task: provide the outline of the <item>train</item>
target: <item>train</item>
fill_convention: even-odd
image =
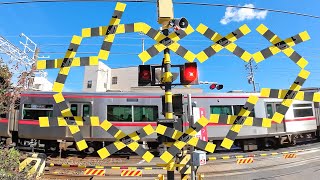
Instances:
[[[125,133],[128,134],[140,129],[149,124],[155,128],[157,125],[157,119],[165,119],[162,109],[162,94],[155,93],[113,92],[96,93],[72,92],[64,92],[63,94],[74,116],[81,116],[85,117],[98,116],[101,122],[106,119]],[[1,115],[0,122],[0,132],[1,140],[8,145],[12,144],[16,146],[31,147],[42,147],[47,151],[54,151],[71,147],[76,148],[73,138],[67,127],[48,127],[44,128],[39,126],[39,117],[54,117],[61,116],[61,113],[54,101],[53,96],[54,92],[29,91],[21,93],[20,96],[19,106],[10,112]],[[273,123],[271,128],[244,126],[237,137],[233,147],[245,150],[254,150],[271,147],[277,147],[281,145],[294,145],[298,142],[303,142],[315,139],[319,136],[319,104],[311,102],[294,100],[283,120],[281,124]],[[210,120],[210,114],[218,114],[237,115],[249,96],[253,94],[259,97],[260,93],[229,92],[224,93],[212,93],[192,94],[192,101],[194,106],[204,108],[206,118]],[[88,148],[84,152],[91,153],[115,141],[115,138],[99,127],[84,126],[80,128],[82,134],[88,144]],[[282,100],[272,98],[260,97],[252,112],[249,116],[261,118],[271,118],[280,104]],[[206,127],[209,141],[219,145],[232,125],[210,122]],[[159,143],[156,132],[142,139],[138,142],[144,145],[142,147],[152,150],[159,151]],[[186,123],[187,115],[187,95],[183,93],[182,113],[175,117]]]

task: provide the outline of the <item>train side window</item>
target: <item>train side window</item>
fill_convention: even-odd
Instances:
[[[294,117],[307,117],[315,115],[313,113],[313,111],[312,104],[310,103],[308,104],[294,104],[293,107]]]
[[[272,105],[270,104],[268,104],[266,105],[267,109],[267,118],[272,118],[274,113],[273,112]]]
[[[26,105],[25,103],[22,114],[22,119],[39,120],[39,117],[51,117],[53,116],[53,112],[52,105],[51,106],[43,105]]]
[[[213,114],[221,114],[228,115],[232,115],[232,110],[231,106],[210,106],[210,113]]]
[[[156,106],[134,106],[134,120],[135,122],[139,122],[143,121],[144,122],[153,121],[157,121],[158,117],[158,107]]]
[[[234,111],[233,115],[238,115],[240,113],[241,109],[243,106],[244,105],[234,105],[233,108],[233,113]],[[255,117],[255,113],[254,110],[255,112],[254,107],[253,109],[249,115],[251,117]]]
[[[2,113],[4,114],[0,114],[0,118],[6,118],[6,113]]]
[[[82,114],[83,112],[82,116],[85,117],[90,117],[90,105],[89,104],[85,104],[83,105]]]
[[[109,121],[119,121],[132,122],[132,106],[118,105],[111,105],[107,106],[107,116]]]
[[[71,111],[73,116],[78,116],[78,105],[76,104],[71,104]]]

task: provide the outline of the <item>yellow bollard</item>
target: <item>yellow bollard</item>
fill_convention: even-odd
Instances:
[[[204,180],[204,174],[198,174],[198,180]]]
[[[164,175],[163,174],[159,174],[157,178],[154,180],[164,180]]]

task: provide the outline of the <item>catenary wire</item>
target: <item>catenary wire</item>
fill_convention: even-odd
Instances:
[[[191,2],[173,2],[174,4],[187,5],[207,6],[218,7],[226,7],[243,8],[257,10],[266,10],[271,12],[288,14],[293,15],[303,16],[306,17],[320,19],[320,16],[319,16],[308,14],[301,13],[297,12],[280,10],[263,8],[251,7],[241,6],[235,5],[219,4],[211,3]],[[142,3],[157,3],[156,1],[150,0],[34,0],[32,1],[20,1],[4,2],[0,2],[0,5],[7,5],[22,4],[41,3],[52,3],[71,2],[123,2]]]

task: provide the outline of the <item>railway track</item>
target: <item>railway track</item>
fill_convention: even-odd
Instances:
[[[75,180],[90,180],[94,177],[93,176],[77,175],[73,175],[63,174],[63,175],[51,173],[46,173],[39,178],[41,179],[46,179],[44,180],[51,179],[60,179]]]

